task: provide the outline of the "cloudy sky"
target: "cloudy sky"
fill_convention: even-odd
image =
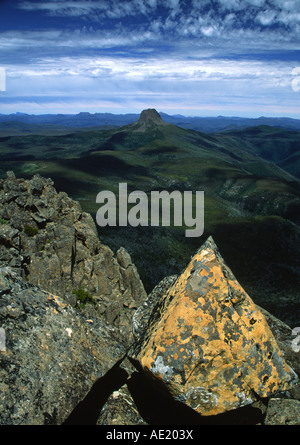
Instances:
[[[288,116],[300,119],[300,0],[44,0],[0,0],[0,113],[24,112],[37,114],[90,112],[137,113],[149,107],[171,114],[206,116]]]

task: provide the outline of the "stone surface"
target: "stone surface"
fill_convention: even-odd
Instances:
[[[269,397],[279,392],[289,390],[297,380],[295,372],[287,365],[265,318],[236,280],[231,271],[225,264],[213,241],[210,237],[193,258],[187,268],[169,289],[156,306],[149,319],[147,329],[131,354],[142,366],[144,370],[163,382],[168,391],[178,400],[183,402],[198,412],[205,416],[218,414],[250,404],[261,398]]]
[[[278,398],[274,398],[269,401],[265,420],[264,425],[300,425],[300,401],[296,400],[285,400]]]
[[[146,331],[150,318],[156,307],[159,303],[163,295],[174,283],[177,278],[177,274],[172,276],[166,277],[158,283],[142,304],[133,315],[132,322],[132,327],[135,338],[139,341]]]
[[[138,132],[144,132],[148,130],[152,130],[156,129],[161,126],[163,126],[170,125],[163,121],[159,113],[154,109],[147,109],[142,111],[140,116],[137,122],[130,124],[129,129],[130,127],[131,131]]]
[[[51,180],[35,175],[31,180],[17,179],[12,172],[7,172],[7,178],[0,183],[0,217],[3,222],[0,226],[0,266],[10,266],[21,276],[34,285],[72,301],[72,292],[83,288],[94,298],[95,306],[87,308],[89,312],[102,317],[109,323],[119,328],[130,344],[133,338],[131,331],[131,318],[133,313],[147,296],[136,268],[132,262],[129,254],[122,247],[115,255],[110,248],[100,243],[95,223],[90,215],[82,211],[78,202],[74,201],[63,192],[57,193]],[[26,230],[26,225],[31,231]]]
[[[187,424],[213,424],[233,422],[243,423],[243,413],[234,409],[249,403],[255,406],[259,403],[267,409],[266,424],[299,424],[300,384],[292,385],[295,375],[289,367],[300,373],[300,354],[294,349],[295,337],[291,328],[261,308],[256,307],[234,278],[211,239],[199,251],[181,276],[167,277],[158,284],[147,298],[143,285],[127,251],[121,247],[114,255],[110,248],[101,243],[92,217],[81,210],[80,205],[63,193],[57,193],[51,180],[36,175],[30,180],[18,179],[9,171],[5,180],[0,180],[0,424],[62,424],[135,425],[182,422],[182,412],[186,417]],[[94,302],[80,307],[78,297],[71,292],[82,288],[91,294]],[[144,371],[137,367],[138,372],[123,359],[134,338],[135,342],[130,355],[142,363]],[[162,381],[173,397],[160,390]],[[254,403],[257,399],[272,396],[271,400]],[[274,394],[282,390],[286,391],[275,398]],[[228,411],[221,417],[212,415]]]
[[[103,407],[100,415],[97,422],[98,425],[145,425],[147,424],[141,416],[131,395],[128,389],[127,385],[123,385],[121,388],[111,394],[106,403]]]
[[[290,327],[280,320],[275,317],[264,309],[259,307],[259,309],[263,314],[275,338],[287,364],[294,370],[299,378],[300,376],[300,353],[296,350],[294,342],[295,340],[294,331]],[[300,401],[300,378],[297,383],[286,393],[287,398],[295,399]]]
[[[9,268],[0,268],[0,324],[2,332],[5,332],[5,347],[0,349],[0,425],[37,425],[48,424],[55,425],[63,423],[70,414],[87,394],[94,383],[105,375],[127,352],[118,329],[108,326],[104,321],[93,318],[86,319],[81,312],[73,308],[60,298],[26,282]]]
[[[148,124],[150,123],[161,124],[163,121],[159,113],[154,109],[147,109],[142,111],[139,118],[137,122],[140,123],[144,123]]]

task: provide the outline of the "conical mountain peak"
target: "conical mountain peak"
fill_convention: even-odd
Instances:
[[[142,111],[140,116],[138,120],[138,123],[153,124],[159,124],[163,123],[163,121],[159,113],[154,109],[147,109]]]
[[[132,125],[132,130],[135,132],[144,132],[149,130],[153,130],[155,127],[169,125],[164,121],[163,121],[159,113],[154,109],[146,109],[141,112],[139,119],[133,124]]]

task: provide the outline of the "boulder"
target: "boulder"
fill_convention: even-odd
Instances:
[[[237,281],[231,271],[224,262],[212,238],[209,238],[194,256],[185,270],[157,303],[148,320],[146,328],[130,353],[131,357],[136,360],[145,372],[160,382],[171,396],[192,408],[203,416],[215,415],[253,403],[259,399],[273,396],[292,387],[298,379],[295,372],[288,366],[268,325],[264,316]]]
[[[265,420],[264,425],[300,425],[300,401],[296,400],[292,400],[276,398],[274,398],[269,401]]]
[[[45,424],[60,425],[66,420],[87,395],[95,382],[100,382],[116,363],[124,358],[126,351],[122,337],[117,329],[109,326],[104,321],[92,317],[87,318],[79,311],[73,308],[62,299],[23,280],[11,268],[0,268],[0,323],[3,343],[0,349],[0,425],[41,425]],[[104,394],[106,388],[100,388]]]

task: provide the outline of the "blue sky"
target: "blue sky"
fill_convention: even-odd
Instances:
[[[6,81],[0,83],[0,100],[0,113],[24,112],[33,114],[90,112],[137,113],[149,107],[171,114],[181,114],[189,116],[287,116],[300,118],[300,92],[295,86],[300,73],[300,21],[300,0],[65,0],[0,0],[0,75],[5,72]]]

